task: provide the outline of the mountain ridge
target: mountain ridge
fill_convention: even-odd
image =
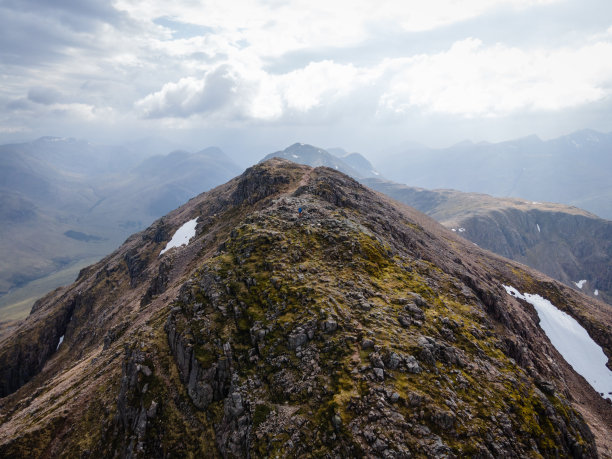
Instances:
[[[0,338],[0,414],[0,453],[57,455],[80,451],[90,455],[161,456],[169,454],[205,454],[223,456],[291,454],[439,455],[569,454],[589,456],[610,454],[611,408],[554,350],[535,321],[533,308],[506,293],[501,283],[546,296],[586,327],[608,356],[612,355],[611,321],[600,304],[532,270],[482,250],[421,214],[367,188],[329,168],[311,168],[275,159],[252,167],[235,179],[195,198],[131,237],[117,251],[82,271],[74,285],[56,290],[36,304],[29,318],[8,336]],[[193,218],[199,218],[195,236],[189,244],[159,255],[174,231]]]
[[[609,261],[612,256],[612,223],[582,209],[562,204],[531,201],[520,198],[501,198],[479,193],[469,193],[448,189],[428,189],[399,184],[377,176],[365,177],[340,164],[340,170],[352,176],[367,186],[377,190],[428,215],[463,237],[484,248],[506,257],[526,264],[549,275],[602,301],[612,304],[612,272],[608,269]],[[291,153],[269,154],[268,158],[278,155],[295,162],[316,166],[327,160],[326,166],[343,158],[329,159],[333,155],[326,155],[324,150],[302,144],[294,144],[291,148]],[[316,155],[299,155],[302,149],[316,150]],[[529,137],[524,141],[532,143],[535,139]],[[336,149],[340,154],[345,150]]]

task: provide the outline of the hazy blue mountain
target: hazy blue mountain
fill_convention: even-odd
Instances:
[[[96,145],[86,141],[72,138],[43,137],[34,141],[18,144],[4,145],[0,147],[2,153],[9,152],[17,153],[23,157],[40,161],[48,169],[53,168],[64,173],[73,174],[84,174],[88,176],[98,176],[114,172],[119,168],[132,168],[147,156],[147,152],[119,146]]]
[[[163,155],[176,150],[181,149],[181,145],[166,139],[153,136],[143,138],[127,142],[121,145],[130,151],[135,153],[142,152],[146,152],[146,156],[159,155]]]
[[[513,196],[536,201],[558,202],[583,208],[604,218],[612,219],[612,133],[601,133],[590,130],[584,130],[552,140],[544,141],[535,136],[499,143],[478,143],[464,142],[445,149],[432,149],[417,145],[411,145],[379,162],[377,166],[386,177],[398,182],[426,188],[449,188],[469,192],[479,192],[501,197]]]
[[[121,217],[132,220],[138,215],[138,220],[142,222],[140,229],[155,219],[182,204],[192,197],[216,186],[239,173],[241,169],[226,155],[219,148],[211,147],[194,153],[181,150],[174,151],[166,155],[158,155],[148,158],[127,174],[124,185],[115,187],[109,194],[108,198],[98,206],[97,212],[105,212],[112,215],[114,209],[120,206],[125,195],[131,196],[130,203],[130,211]]]
[[[282,151],[278,151],[267,155],[262,161],[276,157],[287,159],[291,161],[316,167],[323,166],[332,168],[356,178],[375,177],[380,175],[368,160],[359,153],[348,153],[344,150],[340,148],[334,148],[326,150],[306,144],[300,143],[296,143]]]
[[[369,160],[359,153],[354,152],[350,153],[341,148],[328,148],[327,151],[333,155],[341,159],[346,164],[356,170],[361,177],[380,177],[380,173],[376,170]]]

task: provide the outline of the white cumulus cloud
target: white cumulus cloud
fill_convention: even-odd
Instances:
[[[612,53],[612,42],[600,42],[573,49],[527,50],[498,44],[485,46],[479,39],[469,38],[455,43],[447,51],[430,55],[420,55],[407,59],[389,60],[386,65],[395,72],[388,88],[381,98],[381,106],[396,112],[401,112],[414,107],[422,108],[433,112],[454,114],[468,117],[505,115],[518,110],[558,110],[595,101],[610,95],[612,76],[612,61],[601,58]]]
[[[189,117],[193,115],[209,116],[215,114],[222,117],[235,119],[240,118],[263,120],[271,120],[276,119],[287,113],[304,113],[320,107],[332,106],[359,90],[369,83],[375,81],[376,69],[357,68],[351,64],[338,64],[331,61],[311,62],[303,68],[279,75],[272,75],[261,69],[224,65],[208,72],[202,79],[183,78],[176,82],[167,83],[158,91],[148,95],[135,104],[144,116],[153,118],[176,117]]]
[[[545,49],[521,49],[500,44],[487,45],[474,38],[468,38],[454,43],[445,51],[402,58],[386,59],[368,67],[337,63],[330,60],[309,63],[302,68],[281,74],[270,74],[253,62],[249,66],[228,64],[211,69],[201,79],[190,77],[165,84],[160,90],[141,99],[136,105],[145,116],[155,118],[217,115],[221,119],[277,120],[283,117],[312,112],[320,117],[322,108],[327,112],[340,112],[353,105],[355,99],[361,100],[360,109],[372,116],[388,113],[398,115],[414,109],[466,117],[487,117],[507,115],[519,111],[553,111],[589,103],[609,96],[612,82],[612,61],[601,58],[612,53],[612,43],[604,41],[587,44],[579,48]]]

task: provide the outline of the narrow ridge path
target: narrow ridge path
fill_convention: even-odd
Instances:
[[[314,169],[310,168],[307,172],[305,172],[295,188],[290,191],[290,194],[292,194],[298,189],[303,186],[307,185],[311,177],[312,173]]]

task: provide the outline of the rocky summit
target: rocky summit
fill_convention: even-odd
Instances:
[[[612,406],[564,361],[538,325],[538,316],[531,304],[505,293],[504,285],[542,296],[577,320],[610,357],[612,353],[612,318],[609,307],[524,266],[489,253],[419,213],[365,187],[337,171],[273,159],[253,167],[226,184],[197,197],[130,238],[120,248],[94,266],[83,269],[73,285],[55,290],[36,303],[29,317],[0,340],[0,457],[483,457],[612,457]],[[196,234],[184,245],[162,252],[180,227],[197,218]]]

